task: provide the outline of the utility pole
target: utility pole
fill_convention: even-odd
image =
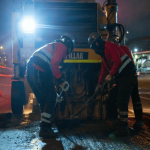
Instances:
[[[128,39],[126,35],[130,33],[127,31],[126,30],[124,37],[124,45],[126,45],[126,42]]]
[[[118,8],[118,3],[117,5],[116,0],[108,0],[108,2],[106,6],[105,7],[106,12],[106,16],[108,20],[107,20],[109,25],[113,24],[118,22],[117,16]],[[109,35],[111,36],[115,36],[117,39],[118,32],[117,34],[117,29],[110,31]]]
[[[125,32],[124,39],[124,45],[126,45],[126,34]]]

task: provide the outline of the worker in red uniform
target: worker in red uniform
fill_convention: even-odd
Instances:
[[[128,105],[132,89],[136,82],[136,78],[135,73],[136,75],[136,70],[135,66],[131,60],[119,46],[115,43],[107,41],[102,40],[100,34],[96,32],[93,33],[91,33],[88,39],[88,43],[89,43],[91,49],[94,49],[95,53],[101,56],[102,58],[101,71],[98,82],[98,87],[97,85],[95,93],[96,92],[104,82],[110,82],[114,76],[118,86],[117,100],[117,104],[119,120],[119,129],[112,134],[116,136],[127,136],[129,135],[128,124]]]
[[[136,77],[136,83],[132,90],[131,95],[133,106],[135,117],[136,123],[134,124],[134,128],[139,130],[144,124],[143,120],[143,116],[141,100],[139,94],[138,85],[138,81]],[[133,63],[134,63],[130,50],[127,46],[123,45],[120,45],[120,46],[127,55],[129,56]]]
[[[73,51],[75,43],[75,41],[72,35],[68,34],[63,34],[60,39],[46,45],[42,47],[35,51],[29,59],[28,63],[27,64],[27,80],[33,91],[40,105],[41,113],[41,119],[39,136],[44,138],[47,137],[56,137],[56,135],[51,128],[51,118],[56,102],[56,94],[53,81],[53,76],[59,84],[61,86],[63,85],[64,81],[62,78],[62,74],[59,68],[60,63],[67,57],[67,55]]]
[[[142,106],[141,101],[139,94],[138,85],[138,81],[136,77],[136,83],[132,90],[131,95],[133,106],[135,117],[136,123],[135,121],[134,128],[134,129],[138,129],[136,130],[142,129],[140,128],[144,125],[143,118]],[[111,41],[117,43],[122,49],[129,57],[132,61],[134,63],[131,53],[130,49],[126,46],[124,45],[120,45],[121,41],[120,42],[120,43],[116,41],[116,40],[113,36],[112,39],[109,35],[109,31],[107,35],[108,41]]]
[[[141,101],[139,94],[138,85],[138,81],[136,77],[136,83],[132,90],[131,95],[133,106],[135,117],[136,123],[135,121],[134,128],[134,129],[138,129],[136,130],[142,129],[140,128],[144,125],[143,118],[142,106]],[[131,53],[130,49],[126,46],[124,45],[120,45],[121,41],[120,42],[120,43],[116,41],[116,40],[113,36],[112,39],[109,35],[109,33],[108,31],[107,37],[109,41],[112,41],[118,44],[127,55],[129,56],[133,63],[134,63]]]

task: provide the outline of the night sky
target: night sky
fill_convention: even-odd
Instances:
[[[129,39],[138,37],[143,36],[150,36],[150,0],[117,0],[119,10],[118,11],[118,23],[120,23],[126,27],[126,31],[127,29],[130,33],[127,35]],[[5,0],[0,0],[0,41],[2,41],[9,36],[10,36],[11,26],[11,13],[13,4],[13,0]],[[97,0],[101,5],[102,6],[105,0]],[[14,0],[14,1],[18,1],[16,0]],[[19,1],[21,0],[18,0]]]
[[[150,36],[150,0],[117,0],[118,6],[118,23],[122,24],[122,25],[127,28],[125,29],[130,32],[129,33],[127,36],[130,40],[130,38],[134,38],[142,36]],[[102,7],[102,5],[105,0],[97,0],[101,5]]]

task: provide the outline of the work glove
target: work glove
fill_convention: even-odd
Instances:
[[[102,85],[100,84],[98,84],[95,89],[95,93],[98,94],[102,91],[101,90]]]
[[[110,82],[112,80],[112,76],[110,74],[106,76],[105,81],[106,82]]]

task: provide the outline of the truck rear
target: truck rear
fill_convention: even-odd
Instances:
[[[110,23],[114,23],[117,22],[117,6],[116,1],[110,0],[106,7],[107,13],[105,15],[101,6],[93,0],[75,0],[71,1],[63,0],[54,0],[56,1],[51,0],[47,1],[41,0],[23,0],[22,3],[21,8],[19,12],[13,12],[12,17],[12,36],[13,42],[12,47],[14,70],[14,75],[12,83],[11,103],[12,111],[13,113],[20,114],[23,112],[23,105],[27,104],[29,100],[29,96],[32,92],[26,80],[25,75],[26,74],[25,70],[27,61],[33,52],[37,49],[45,44],[49,43],[56,39],[59,39],[61,35],[65,33],[69,33],[73,35],[76,42],[74,51],[65,59],[63,65],[59,66],[62,68],[65,80],[69,81],[70,87],[68,92],[64,94],[64,101],[59,104],[58,110],[58,114],[57,118],[64,118],[74,114],[88,99],[90,97],[94,94],[94,90],[97,83],[100,70],[101,57],[94,53],[94,51],[90,49],[87,41],[88,37],[92,32],[96,32],[100,33],[102,38],[105,40],[107,39],[107,26],[108,20],[107,16],[112,18]],[[86,109],[81,113],[79,115],[80,118],[87,118],[88,116],[92,116],[92,118],[102,118],[99,109],[99,104],[96,104],[90,108]]]

